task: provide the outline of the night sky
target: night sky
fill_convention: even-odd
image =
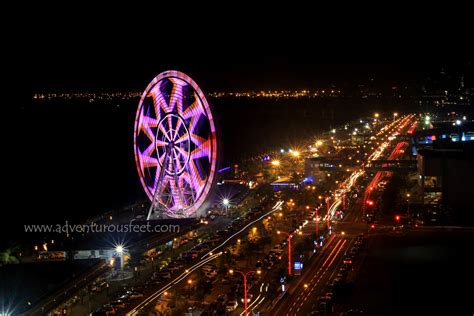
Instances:
[[[329,11],[323,8],[313,9],[300,7],[295,11],[285,6],[283,12],[266,5],[263,11],[254,6],[233,6],[231,10],[222,10],[199,8],[172,8],[160,3],[160,10],[128,6],[123,10],[118,6],[104,8],[76,7],[72,10],[48,9],[46,5],[35,9],[34,15],[20,19],[9,27],[7,51],[12,57],[9,61],[19,78],[27,78],[32,92],[86,90],[142,90],[155,75],[167,69],[179,69],[197,80],[206,92],[258,89],[293,89],[326,87],[330,85],[358,84],[373,78],[387,84],[399,84],[421,79],[439,70],[442,65],[461,67],[472,61],[473,51],[469,44],[471,25],[467,10],[457,9],[454,13],[444,6],[438,20],[425,21],[426,12],[417,12],[416,7],[393,6],[374,15],[369,9],[370,18],[351,12],[347,14],[340,9]],[[337,18],[330,18],[331,13],[337,13]]]

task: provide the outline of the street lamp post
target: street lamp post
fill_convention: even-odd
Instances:
[[[290,233],[282,231],[277,231],[277,234],[283,234],[287,235],[288,253],[288,275],[290,276],[292,275],[291,258],[291,240],[292,236]]]
[[[123,266],[124,268],[123,255],[124,249],[123,245],[117,245],[115,249],[116,253],[119,254],[120,260],[120,268],[123,276]]]
[[[222,203],[224,206],[226,210],[226,215],[229,215],[228,212],[230,202],[229,199],[225,198],[222,201]]]
[[[262,272],[259,270],[255,271],[251,271],[245,272],[237,270],[230,269],[228,273],[232,274],[235,272],[239,273],[243,276],[244,288],[244,310],[245,316],[249,315],[248,314],[247,307],[247,276],[253,273],[261,274],[260,273]]]
[[[408,193],[406,194],[407,200],[407,217],[409,221],[410,219],[410,215],[409,211],[410,203],[410,195],[411,197],[410,193]]]
[[[327,227],[329,231],[330,225],[330,202],[329,204],[330,200],[330,197],[328,197],[326,198],[327,210]]]

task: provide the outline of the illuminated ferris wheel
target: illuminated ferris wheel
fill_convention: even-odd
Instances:
[[[215,123],[208,103],[203,93],[197,84],[187,75],[178,71],[165,71],[153,79],[147,87],[140,100],[136,116],[134,134],[134,148],[136,164],[141,182],[145,191],[151,202],[148,219],[167,218],[182,218],[193,217],[206,200],[214,180],[217,160],[217,137]]]

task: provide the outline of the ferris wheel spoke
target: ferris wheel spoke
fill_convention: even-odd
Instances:
[[[153,118],[143,115],[140,117],[139,124],[139,130],[143,131],[147,136],[149,139],[153,141],[155,137],[155,136],[151,128],[152,127],[156,127],[158,124],[157,120]]]
[[[151,156],[152,151],[153,153],[154,148],[154,144],[152,143],[143,152],[139,152],[139,161],[142,174],[144,173],[145,168],[155,167],[159,164],[158,163],[157,159]]]
[[[168,109],[169,110],[164,112],[170,112],[174,110],[176,108],[179,114],[180,113],[181,114],[183,110],[183,87],[188,84],[184,81],[178,78],[170,78],[170,80],[173,84],[173,88],[171,94]]]
[[[193,181],[193,179],[190,174],[191,173],[185,172],[183,172],[181,176],[184,181],[187,182],[191,189],[192,187],[193,197],[194,200],[194,196],[198,195],[200,191],[199,187],[195,182],[197,181]]]
[[[210,139],[207,139],[199,145],[196,149],[191,152],[191,158],[194,159],[205,157],[208,157],[209,161],[210,161],[211,144]]]
[[[162,165],[163,165],[166,155],[165,151],[159,158],[159,164]]]
[[[167,117],[168,129],[169,135],[172,140],[173,138],[173,124],[172,115],[168,115]]]
[[[155,143],[156,147],[162,147],[167,145],[170,143],[157,139],[156,139]]]
[[[174,149],[186,160],[188,155],[188,153],[183,149],[179,147],[175,147]]]
[[[165,129],[161,123],[158,127],[159,129],[167,140],[170,142],[172,141],[168,134],[168,133]]]
[[[183,125],[182,126],[182,121],[183,120],[179,119],[178,118],[177,123],[175,128],[175,132],[172,138],[175,140],[176,140],[176,139],[179,135],[179,131]],[[186,135],[186,133],[182,134],[185,135]]]
[[[199,174],[198,170],[192,158],[189,162],[189,166],[188,171],[190,176],[191,182],[191,184],[197,195],[201,195],[200,194],[204,186],[205,182],[201,177]]]
[[[161,94],[161,89],[162,81],[161,81],[156,84],[156,85],[152,87],[148,95],[148,96],[152,97],[156,116],[158,120],[160,117],[160,108],[164,109],[168,107],[167,103],[162,93]]]
[[[190,133],[190,137],[192,142],[197,146],[199,147],[206,142],[206,139],[197,135],[193,133]]]
[[[201,115],[205,115],[205,113],[202,104],[198,95],[194,93],[195,99],[195,101],[182,113],[183,119],[187,119],[195,117],[199,117]]]
[[[197,125],[199,121],[200,116],[193,116],[190,120],[188,129],[190,133],[194,133],[196,130]]]
[[[189,135],[187,134],[183,134],[183,135],[179,137],[179,138],[174,141],[175,144],[178,144],[189,140]]]

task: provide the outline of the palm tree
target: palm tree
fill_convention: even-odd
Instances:
[[[3,264],[16,264],[20,262],[18,258],[15,256],[16,248],[18,247],[12,247],[10,248],[9,248],[0,253],[0,263]]]

